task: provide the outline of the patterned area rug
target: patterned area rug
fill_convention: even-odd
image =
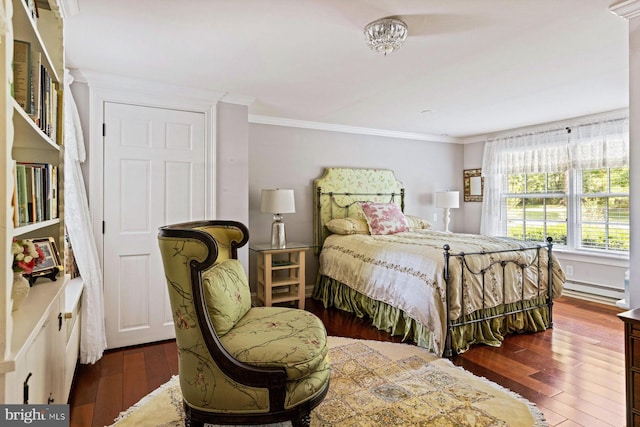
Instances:
[[[312,413],[311,426],[478,426],[547,426],[540,410],[531,403],[512,392],[483,378],[478,377],[454,365],[446,359],[438,359],[423,349],[412,345],[329,337],[330,357],[332,369],[330,389],[325,400]],[[114,426],[183,426],[182,396],[176,376],[119,416]]]

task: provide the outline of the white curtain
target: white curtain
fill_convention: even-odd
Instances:
[[[572,167],[575,169],[585,169],[608,168],[625,167],[629,165],[629,122],[627,118],[622,119],[613,120],[578,126],[572,134],[575,142],[572,146]]]
[[[578,125],[565,128],[497,138],[485,143],[482,170],[485,185],[484,190],[480,233],[484,235],[503,235],[502,198],[505,177],[510,174],[553,173],[573,170],[628,166],[628,118],[619,118]]]
[[[567,170],[571,162],[568,132],[565,128],[528,134],[509,136],[486,142],[483,157],[482,174],[484,178],[484,188],[480,234],[492,236],[502,234],[502,199],[504,178],[509,174],[528,173],[551,173]]]
[[[64,115],[64,154],[65,160],[64,177],[65,203],[64,207],[66,228],[70,239],[80,274],[84,284],[82,304],[80,356],[80,363],[94,363],[101,358],[106,347],[102,274],[95,240],[93,235],[86,191],[80,165],[84,161],[86,156],[82,131],[78,112],[70,88],[73,78],[65,69]]]

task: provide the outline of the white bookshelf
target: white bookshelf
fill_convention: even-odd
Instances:
[[[0,294],[0,403],[23,403],[23,384],[29,377],[29,403],[65,403],[70,385],[68,370],[76,367],[68,361],[77,359],[79,334],[71,331],[77,328],[82,284],[76,280],[71,287],[68,275],[60,271],[55,281],[40,277],[33,285],[26,300],[17,311],[12,312],[11,288],[13,280],[11,248],[12,238],[32,238],[53,237],[62,260],[64,257],[64,194],[63,181],[64,159],[62,145],[62,93],[64,68],[63,20],[57,0],[38,2],[38,19],[33,20],[26,0],[0,0],[1,13],[8,21],[6,34],[0,36],[0,81],[4,82],[0,87],[0,159],[3,167],[0,176],[0,196],[5,202],[4,209],[0,210],[0,238],[4,243],[0,249],[0,254],[6,262],[0,264],[5,285]],[[52,80],[58,84],[58,116],[51,119],[53,134],[48,136],[13,98],[11,83],[13,79],[13,40],[27,41],[32,51],[39,52],[41,61]],[[45,163],[58,167],[58,218],[16,226],[13,219],[14,170],[16,162]]]

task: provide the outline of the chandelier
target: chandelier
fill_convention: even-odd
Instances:
[[[398,49],[402,44],[406,38],[408,33],[407,25],[401,20],[394,18],[383,18],[367,24],[364,30],[366,41],[370,48],[377,52],[386,54]]]

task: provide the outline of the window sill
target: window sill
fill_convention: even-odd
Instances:
[[[581,262],[597,264],[607,264],[612,266],[629,268],[629,255],[622,255],[598,253],[591,252],[572,249],[558,248],[554,246],[553,251],[559,258],[567,260]]]

